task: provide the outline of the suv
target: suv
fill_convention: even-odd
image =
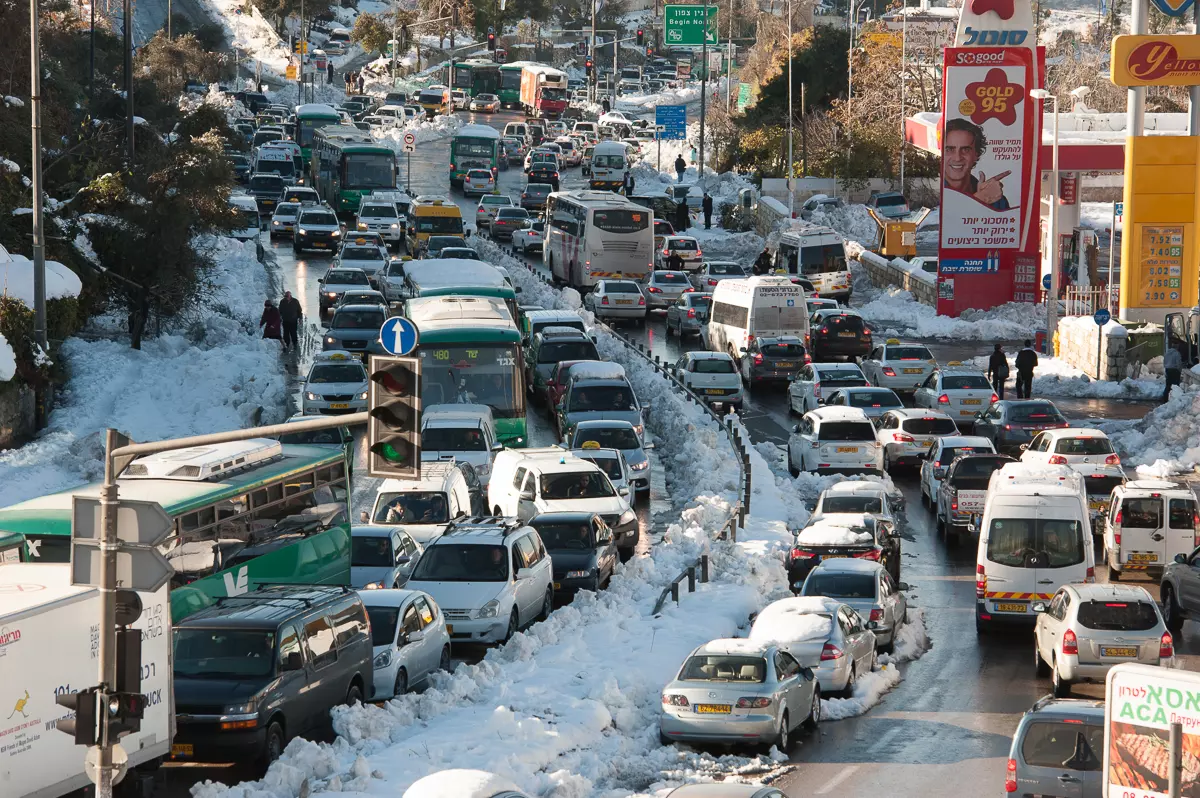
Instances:
[[[551,559],[536,531],[514,518],[488,517],[468,517],[452,523],[443,534],[429,545],[406,587],[428,593],[442,609],[452,641],[479,643],[505,642],[524,626],[548,617],[552,608],[554,591]]]
[[[594,343],[587,333],[572,327],[549,326],[544,328],[535,334],[525,351],[526,359],[525,363],[526,381],[535,399],[543,399],[547,393],[547,383],[556,364],[565,360],[599,360],[600,356]]]
[[[1195,493],[1186,485],[1159,479],[1131,480],[1113,489],[1103,536],[1103,551],[1110,582],[1117,582],[1126,571],[1147,573],[1153,578],[1162,578],[1166,565],[1193,552],[1200,522]],[[1188,588],[1175,595],[1191,596],[1194,591]],[[1083,470],[1086,482],[1090,470]]]
[[[788,443],[788,467],[791,474],[796,477],[804,470],[818,473],[869,474],[881,474],[882,464],[881,446],[877,440],[875,428],[861,409],[846,407],[824,407],[807,413],[794,428]]]
[[[615,363],[593,361],[576,364],[570,371],[567,385],[560,401],[554,409],[556,430],[560,440],[565,440],[571,433],[575,424],[583,420],[598,419],[626,420],[633,424],[639,438],[643,438],[643,411],[632,387],[625,375],[623,367]]]
[[[872,342],[871,330],[856,310],[840,309],[820,309],[814,312],[809,322],[809,331],[807,335],[808,351],[815,361],[829,361],[833,357],[845,357],[850,360],[866,357],[871,350]]]
[[[1069,785],[1071,795],[1101,795],[1102,789],[1104,750],[1105,702],[1101,700],[1059,699],[1048,696],[1039,700],[1023,716],[1013,737],[1005,777],[1005,791],[1009,794],[1063,794],[1064,785]]]
[[[401,525],[407,533],[419,543],[427,546],[440,535],[451,522],[464,517],[478,515],[483,506],[483,490],[477,473],[471,464],[446,460],[422,463],[420,478],[416,480],[386,479],[378,486],[371,514],[362,513],[361,519],[363,523],[386,525]]]
[[[373,685],[372,646],[367,613],[357,594],[346,587],[266,586],[242,595],[217,598],[215,604],[187,617],[174,628],[173,682],[178,725],[172,748],[174,756],[192,760],[221,762],[254,760],[264,767],[279,757],[290,738],[327,728],[332,707],[363,702]]]
[[[370,231],[378,232],[385,241],[399,250],[403,237],[403,226],[395,205],[389,202],[370,202],[364,201],[360,206],[356,220],[356,229],[363,232]]]
[[[297,255],[308,249],[335,250],[340,242],[342,233],[340,224],[334,212],[327,207],[315,207],[303,206],[295,223],[295,230],[293,238],[293,250]]]

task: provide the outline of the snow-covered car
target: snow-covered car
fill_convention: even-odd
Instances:
[[[855,480],[836,483],[822,491],[812,512],[810,521],[827,515],[853,513],[859,513],[877,516],[895,522],[899,516],[904,494],[897,493],[894,499],[884,482],[871,480]]]
[[[683,263],[683,268],[690,271],[699,267],[702,261],[702,250],[696,238],[684,235],[664,236],[662,246],[655,252],[656,268],[663,269],[668,268],[668,260],[672,254],[677,254]]]
[[[877,648],[886,653],[893,653],[897,630],[907,619],[907,599],[904,592],[909,586],[904,583],[897,584],[881,565],[873,561],[848,558],[825,560],[808,575],[800,592],[800,596],[821,596],[845,602],[855,610],[875,635]]]
[[[499,209],[517,207],[510,196],[499,194],[493,194],[489,193],[481,197],[476,208],[475,220],[477,228],[481,230],[489,228]]]
[[[1120,465],[1120,457],[1116,453],[1108,436],[1102,430],[1091,428],[1047,429],[1036,435],[1020,456],[1021,462],[1056,465],[1067,465],[1075,467],[1086,465]]]
[[[307,415],[337,415],[367,410],[368,379],[364,366],[357,356],[345,350],[329,350],[317,354],[305,380],[302,390],[301,411]]]
[[[378,273],[386,267],[390,260],[386,250],[370,243],[358,244],[353,241],[348,241],[339,251],[332,264],[333,268],[354,268],[361,269],[367,276],[369,281],[372,285],[376,285]]]
[[[526,255],[536,252],[541,255],[544,245],[545,222],[528,218],[520,228],[512,232],[512,243],[514,248]]]
[[[914,392],[938,365],[934,356],[925,344],[915,343],[902,343],[899,339],[891,338],[883,345],[873,347],[868,356],[860,360],[860,367],[873,385],[889,388],[898,392]]]
[[[676,373],[683,384],[697,394],[701,400],[709,404],[741,409],[743,401],[743,387],[737,363],[725,352],[694,351],[685,353],[675,364]]]
[[[940,411],[945,413],[962,425],[973,425],[976,414],[999,399],[991,384],[982,372],[952,363],[933,371],[916,390],[912,400],[916,407]]]
[[[450,638],[443,612],[430,595],[421,591],[404,589],[385,589],[359,592],[370,622],[373,647],[374,682],[371,701],[383,701],[403,694],[426,683],[430,674],[440,670],[450,671]]]
[[[372,202],[364,201],[360,206],[356,219],[355,226],[356,230],[362,232],[370,231],[379,233],[384,240],[398,249],[404,236],[403,226],[394,204],[389,202]]]
[[[899,465],[920,465],[925,453],[933,447],[937,438],[960,434],[955,421],[944,413],[922,409],[906,409],[888,411],[876,423],[878,441],[883,445],[883,468],[888,471]]]
[[[789,410],[799,416],[816,408],[828,396],[834,391],[842,388],[866,386],[870,384],[857,365],[850,363],[810,363],[803,366],[788,387]]]
[[[464,196],[481,196],[492,193],[496,187],[495,177],[489,169],[470,169],[464,178],[463,191]]]
[[[849,695],[855,683],[873,670],[876,662],[876,637],[854,609],[843,602],[825,597],[806,596],[780,599],[771,603],[756,616],[748,637],[752,641],[776,640],[782,649],[803,662],[816,662],[815,672],[822,694],[826,696]]]
[[[699,270],[691,274],[691,283],[699,290],[711,292],[718,282],[727,279],[743,279],[750,276],[748,272],[741,264],[731,261],[703,261]],[[656,219],[656,228],[659,223]]]
[[[416,780],[403,794],[402,798],[445,798],[450,795],[456,798],[530,798],[509,780],[486,771],[463,769],[449,769],[435,772]]]
[[[653,444],[643,444],[630,422],[619,420],[599,420],[582,421],[576,424],[568,448],[582,450],[600,448],[610,448],[619,451],[623,456],[633,479],[630,487],[639,491],[650,491],[650,463],[646,451],[654,448]]]
[[[788,458],[789,472],[796,477],[802,471],[820,473],[856,473],[879,474],[882,468],[882,447],[878,442],[874,425],[860,409],[823,407],[807,413],[793,429],[788,441]]]
[[[873,560],[884,566],[895,580],[899,580],[901,553],[901,544],[894,520],[870,514],[843,513],[824,513],[818,517],[811,517],[807,525],[797,533],[788,564],[789,579],[794,588],[805,578],[811,569],[826,559],[853,558]]]
[[[469,110],[473,112],[496,113],[500,108],[500,100],[495,94],[482,93],[471,99],[469,106]]]
[[[977,436],[948,436],[937,439],[920,465],[919,485],[922,502],[927,508],[932,508],[937,500],[942,481],[950,465],[957,456],[964,454],[996,454],[989,439]]]
[[[322,315],[336,304],[341,295],[348,290],[370,289],[371,285],[365,271],[359,268],[331,268],[318,280],[318,290],[319,310]]]
[[[385,352],[379,338],[379,332],[388,314],[384,309],[377,305],[345,305],[334,311],[328,328],[323,336],[323,349],[328,350],[336,349],[348,351],[364,359],[369,355],[384,355]]]
[[[903,403],[897,394],[888,388],[874,387],[859,387],[845,388],[835,391],[826,398],[824,405],[832,407],[851,407],[860,409],[872,420],[882,417],[889,410],[903,408]]]

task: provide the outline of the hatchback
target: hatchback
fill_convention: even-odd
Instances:
[[[678,255],[686,268],[699,266],[702,259],[702,251],[696,237],[683,235],[664,236],[662,245],[656,252],[657,265],[661,268],[665,268],[668,260],[672,254]]]
[[[877,440],[875,427],[860,409],[823,407],[806,414],[794,428],[788,442],[788,464],[790,473],[797,477],[802,470],[818,473],[856,473],[879,474],[882,468],[882,447]]]
[[[712,294],[694,292],[682,294],[667,310],[665,321],[666,333],[668,337],[674,332],[682,338],[686,335],[694,335],[699,336],[708,323],[712,302]]]
[[[972,425],[980,409],[998,401],[998,397],[984,373],[971,369],[963,369],[960,364],[952,362],[932,372],[915,391],[913,399],[914,405],[945,413],[963,425]]]
[[[823,309],[815,311],[809,321],[808,345],[809,351],[815,360],[827,361],[835,357],[843,357],[850,359],[867,356],[871,349],[872,332],[863,318],[855,311],[840,309],[833,310]]]
[[[1101,700],[1059,699],[1048,696],[1039,701],[1023,715],[1013,736],[1005,776],[1004,790],[1008,795],[1098,796],[1103,793],[1105,702]]]
[[[600,280],[584,299],[585,307],[600,318],[626,319],[644,323],[647,315],[647,304],[640,285],[632,280]]]
[[[799,594],[803,596],[823,596],[840,600],[851,606],[863,618],[867,618],[867,625],[875,634],[877,647],[888,654],[893,651],[899,627],[907,621],[907,600],[904,592],[909,588],[905,583],[895,583],[889,573],[877,563],[858,559],[833,559],[824,562],[809,573]]]
[[[490,225],[490,233],[493,239],[500,240],[512,240],[515,231],[523,227],[531,218],[528,209],[517,207],[499,208]]]
[[[755,337],[744,350],[740,362],[741,377],[746,385],[769,382],[785,383],[793,379],[803,365],[810,360],[801,339],[797,336]]]
[[[542,160],[535,162],[526,173],[530,184],[539,183],[549,184],[555,192],[558,190],[560,184],[559,169],[556,162]]]
[[[873,385],[890,388],[899,392],[913,392],[926,379],[933,369],[937,367],[937,362],[932,353],[924,344],[912,343],[901,343],[899,339],[891,338],[882,346],[876,346],[859,364]]]
[[[530,182],[526,186],[521,195],[520,202],[520,206],[528,210],[544,210],[550,193],[555,190],[555,186],[545,182]]]
[[[709,404],[741,409],[743,400],[743,388],[736,364],[728,354],[721,352],[696,351],[686,353],[678,360],[675,366],[677,375],[682,383],[696,394],[700,399]]]
[[[749,276],[748,272],[741,264],[730,261],[704,261],[697,272],[691,275],[692,284],[699,290],[712,291],[718,282],[727,279],[743,279]]]
[[[514,248],[518,250],[524,255],[536,254],[541,255],[544,245],[545,223],[528,217],[522,222],[521,226],[511,232],[510,235]]]
[[[414,590],[383,589],[360,592],[369,617],[372,637],[374,680],[372,701],[381,701],[399,696],[425,684],[431,674],[439,670],[450,672],[450,639],[442,611],[429,594]]]
[[[672,304],[684,293],[689,293],[695,290],[690,283],[686,274],[679,271],[655,270],[648,275],[644,285],[644,289],[649,309],[666,309]]]
[[[836,407],[841,406],[859,408],[873,421],[881,417],[889,410],[903,408],[902,402],[895,392],[887,388],[873,387],[852,387],[835,390],[825,401],[825,406]]]
[[[801,368],[788,388],[789,412],[800,415],[814,409],[836,390],[849,387],[869,386],[870,384],[858,366],[852,363],[807,363]]]
[[[750,641],[773,641],[800,661],[816,663],[815,671],[821,692],[827,696],[850,695],[857,680],[874,669],[876,662],[876,636],[854,609],[844,602],[826,597],[806,596],[779,599],[766,606],[754,619],[748,637]]]
[[[883,464],[886,471],[898,465],[920,465],[926,452],[932,448],[937,438],[949,435],[958,435],[959,431],[954,421],[947,415],[933,411],[906,408],[888,411],[876,423],[878,441],[883,445]]]
[[[1091,428],[1069,428],[1049,430],[1039,433],[1031,442],[1019,458],[1023,462],[1056,465],[1068,465],[1074,467],[1097,464],[1120,465],[1120,460],[1106,434],[1100,430]]]
[[[464,196],[481,196],[492,193],[496,187],[495,177],[489,169],[470,169],[464,177],[463,188]]]
[[[1019,452],[1040,432],[1047,429],[1068,427],[1069,423],[1053,403],[1046,400],[1000,400],[994,402],[976,416],[974,433],[990,439],[997,451],[1012,454]]]
[[[901,544],[894,520],[872,515],[856,513],[824,513],[819,517],[810,518],[808,525],[796,533],[794,544],[789,556],[788,569],[790,583],[796,587],[812,569],[827,559],[856,558],[875,561],[884,566],[894,580],[899,581]]]

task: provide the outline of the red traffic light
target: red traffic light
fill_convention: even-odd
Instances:
[[[644,43],[644,30],[639,28],[636,32],[636,41],[638,46],[642,46]]]

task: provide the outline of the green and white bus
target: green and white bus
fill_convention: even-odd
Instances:
[[[407,298],[446,296],[467,296],[497,299],[508,309],[510,320],[517,320],[519,311],[516,290],[506,275],[494,266],[483,261],[452,258],[423,258],[405,263],[404,293]]]
[[[420,331],[418,352],[422,365],[422,405],[464,403],[485,404],[493,409],[498,440],[509,447],[523,448],[528,445],[525,399],[526,395],[521,335],[506,306],[495,298],[472,296],[435,296],[407,301],[405,313]]]
[[[521,108],[520,93],[523,67],[531,65],[533,62],[523,61],[518,61],[499,65],[500,81],[499,89],[495,92],[501,101],[501,108]]]
[[[251,440],[177,450],[136,459],[118,479],[118,498],[157,502],[174,521],[174,534],[160,549],[175,569],[170,597],[174,623],[223,597],[244,593],[272,583],[335,585],[350,585],[349,481],[342,446],[286,445],[270,439]],[[0,510],[0,538],[13,533],[24,537],[28,562],[69,562],[73,496],[99,497],[99,482],[26,501]]]
[[[301,149],[303,159],[305,166],[310,163],[312,155],[312,148],[315,131],[328,126],[340,124],[341,118],[337,111],[331,106],[326,104],[311,103],[297,106],[295,114],[296,118],[294,139]]]
[[[343,217],[357,214],[362,198],[375,190],[396,189],[397,169],[395,153],[391,148],[377,143],[364,131],[341,125],[331,125],[314,131],[310,167],[312,184],[326,203]]]
[[[493,127],[477,124],[469,124],[461,127],[452,136],[450,154],[450,182],[453,187],[462,188],[467,172],[471,169],[488,169],[498,182],[500,133]]]
[[[463,91],[472,98],[484,93],[498,94],[501,80],[500,71],[500,65],[492,61],[477,59],[471,59],[454,65],[452,88]]]

